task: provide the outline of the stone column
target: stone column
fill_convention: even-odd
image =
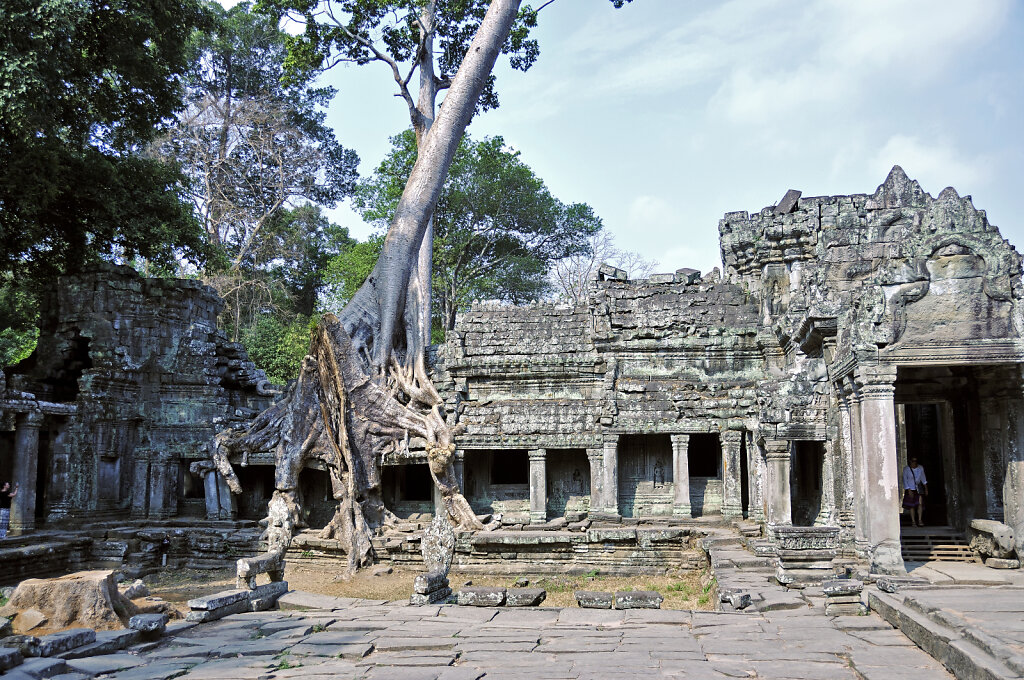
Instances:
[[[824,441],[823,446],[822,477],[822,494],[819,514],[815,521],[815,525],[834,526],[837,518],[835,484],[836,469],[835,460],[835,447],[832,441]]]
[[[65,435],[67,424],[67,420],[63,418],[57,422],[51,447],[51,471],[48,492],[47,522],[52,523],[65,519],[70,513],[72,507],[69,495],[70,479],[70,466],[69,453],[65,446]]]
[[[605,435],[603,458],[604,480],[604,512],[611,514],[618,515],[618,463],[617,458],[619,435]]]
[[[150,478],[149,493],[148,518],[163,519],[177,515],[177,467],[173,462],[161,461],[151,461],[149,469]]]
[[[9,535],[21,535],[35,530],[36,489],[37,483],[39,435],[43,420],[43,414],[37,410],[18,415],[16,423],[13,466],[11,486],[18,485],[18,492],[11,502]]]
[[[590,502],[589,507],[591,512],[601,512],[605,506],[605,497],[603,463],[603,449],[597,448],[588,448],[587,453],[590,469]]]
[[[741,461],[740,459],[742,432],[735,430],[727,430],[721,434],[722,448],[723,476],[723,501],[722,512],[724,517],[729,518],[742,517],[742,510]]]
[[[765,443],[767,466],[767,519],[770,525],[792,525],[790,476],[791,466],[791,444],[788,440],[768,439]]]
[[[546,501],[546,449],[537,449],[528,451],[529,461],[530,495],[530,520],[532,524],[547,522]]]
[[[901,499],[896,445],[894,392],[897,367],[883,364],[874,366],[862,366],[857,370],[856,381],[862,397],[861,412],[861,429],[863,439],[865,534],[869,549],[872,572],[884,574],[905,574],[905,567],[901,556],[899,511]]]
[[[673,480],[674,484],[673,515],[688,518],[692,517],[692,511],[690,498],[688,462],[688,454],[689,434],[672,434],[671,438],[673,457]]]
[[[1024,556],[1024,401],[1017,399],[1007,403],[1009,432],[1008,436],[1007,465],[1003,481],[1003,522],[1013,529],[1018,557]]]
[[[207,520],[220,519],[221,504],[219,494],[218,473],[213,469],[209,469],[204,475],[204,493],[205,499]]]
[[[763,490],[766,472],[764,459],[760,447],[755,445],[752,434],[748,432],[747,437],[748,479],[748,519],[757,522],[766,522],[765,505]]]
[[[453,468],[455,476],[460,492],[465,493],[464,483],[465,479],[464,475],[465,467],[465,451],[457,448],[453,463]]]
[[[145,457],[145,453],[136,449],[133,466],[132,475],[131,502],[131,512],[130,516],[134,519],[142,519],[147,517],[149,506],[150,462]]]

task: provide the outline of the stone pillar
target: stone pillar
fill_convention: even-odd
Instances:
[[[690,497],[688,461],[688,454],[689,434],[672,434],[671,438],[673,457],[673,480],[674,484],[673,515],[688,518],[692,517],[692,511]]]
[[[546,449],[541,449],[529,450],[530,506],[530,520],[532,524],[547,522],[546,501]]]
[[[791,468],[791,444],[788,440],[768,439],[765,443],[767,467],[767,519],[770,525],[788,526],[792,525],[790,476]]]
[[[748,432],[747,437],[748,479],[748,519],[757,522],[766,522],[764,492],[763,494],[766,473],[764,457],[760,447],[755,445],[752,434]]]
[[[157,519],[163,519],[177,515],[177,467],[173,462],[159,461],[151,461],[149,468],[149,500],[147,517]]]
[[[855,527],[854,535],[858,552],[867,557],[870,551],[870,545],[867,537],[866,482],[865,446],[863,426],[863,395],[852,376],[848,381],[850,413],[851,460],[852,470],[851,478]]]
[[[589,507],[592,512],[601,512],[605,506],[604,474],[603,469],[603,449],[597,448],[588,448],[587,453],[590,469],[590,502]]]
[[[221,506],[219,495],[218,473],[213,469],[209,469],[204,476],[204,494],[205,498],[207,519],[219,519]]]
[[[861,395],[861,423],[864,471],[862,478],[864,482],[865,535],[868,545],[872,572],[883,574],[905,574],[905,567],[901,556],[899,511],[901,499],[896,443],[894,394],[895,390],[896,368],[890,365],[860,366],[855,379]]]
[[[617,458],[619,435],[605,435],[603,458],[604,480],[604,512],[611,514],[618,515],[618,463]]]
[[[723,501],[722,512],[724,517],[729,518],[742,517],[742,510],[741,461],[740,459],[742,432],[735,430],[728,430],[721,433],[723,473]]]
[[[150,463],[141,451],[136,450],[132,473],[131,508],[131,518],[136,519],[143,519],[148,516],[150,480]]]
[[[1024,556],[1024,401],[1017,399],[1007,404],[1009,431],[1008,435],[1007,465],[1003,481],[1003,522],[1013,529],[1018,557]]]
[[[822,477],[822,494],[819,514],[815,521],[815,525],[833,526],[837,524],[836,495],[835,491],[836,487],[835,478],[836,478],[835,447],[832,441],[824,441],[823,446]]]
[[[43,421],[43,414],[37,410],[18,415],[16,423],[13,466],[11,486],[18,485],[18,492],[11,502],[9,535],[21,535],[35,530],[36,491],[38,467],[39,434]]]
[[[465,467],[465,451],[457,448],[453,463],[453,468],[455,476],[460,492],[465,493],[464,483],[465,479],[464,475]]]
[[[234,494],[232,494],[226,478],[218,472],[216,476],[218,489],[219,511],[219,515],[221,519],[235,519],[237,516],[237,500]]]
[[[61,419],[54,430],[54,437],[51,443],[51,471],[48,492],[47,523],[57,522],[66,518],[72,510],[72,506],[69,494],[70,486],[70,466],[69,453],[65,446],[66,419]]]

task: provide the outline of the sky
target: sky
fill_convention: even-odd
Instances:
[[[873,192],[896,163],[935,197],[946,185],[970,196],[1011,243],[1024,245],[1024,2],[1009,0],[737,0],[729,1],[637,0],[617,11],[608,0],[557,0],[540,12],[538,63],[524,74],[501,62],[495,71],[501,107],[476,117],[468,130],[474,138],[501,134],[561,201],[590,203],[620,247],[657,261],[659,273],[692,266],[705,272],[720,264],[717,225],[724,213],[773,206],[790,187],[810,196]],[[388,137],[409,126],[408,113],[384,64],[338,67],[321,78],[339,90],[327,116],[341,143],[360,153],[360,172],[367,176],[389,151]],[[372,230],[345,207],[330,212],[334,220],[362,239]]]

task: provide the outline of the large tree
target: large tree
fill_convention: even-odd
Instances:
[[[491,0],[433,124],[422,138],[418,155],[375,268],[339,316],[327,315],[316,330],[298,381],[282,400],[260,415],[246,432],[224,432],[214,442],[214,458],[236,494],[242,489],[227,457],[233,452],[276,451],[276,489],[270,502],[266,539],[271,555],[283,556],[299,520],[298,474],[310,459],[319,459],[330,472],[338,510],[323,535],[338,537],[347,550],[350,569],[373,560],[371,536],[387,518],[381,492],[380,460],[388,448],[407,447],[411,436],[425,441],[429,467],[449,518],[464,529],[483,529],[458,487],[453,468],[455,433],[443,413],[441,400],[426,372],[422,326],[424,291],[415,275],[427,227],[464,131],[490,81],[491,70],[516,21],[521,0]],[[409,5],[435,7],[433,0]],[[350,2],[343,6],[387,4]]]
[[[98,258],[129,260],[136,255],[168,264],[183,256],[198,260],[205,258],[205,241],[180,192],[179,175],[173,167],[139,153],[181,103],[182,75],[187,66],[186,42],[193,29],[207,20],[197,0],[5,0],[0,6],[0,285],[35,296],[33,288],[49,285],[56,274],[75,270]],[[31,323],[33,304],[18,307],[27,313],[2,319],[3,325]]]
[[[454,328],[456,317],[473,299],[498,299],[516,304],[543,298],[551,288],[547,274],[554,262],[570,256],[583,257],[589,250],[590,237],[601,229],[601,221],[586,203],[567,204],[554,197],[542,181],[522,159],[519,152],[508,149],[500,136],[476,141],[467,136],[462,139],[433,214],[434,233],[433,272],[434,328],[437,335]],[[417,156],[416,140],[412,130],[394,137],[392,150],[371,177],[361,182],[355,201],[365,220],[384,226],[389,225]]]

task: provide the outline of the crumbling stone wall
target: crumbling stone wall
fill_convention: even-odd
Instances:
[[[215,433],[232,421],[250,417],[270,404],[275,393],[263,374],[250,362],[241,344],[229,342],[217,328],[217,316],[223,303],[211,289],[196,281],[144,278],[125,266],[103,265],[86,273],[61,278],[51,296],[41,305],[40,336],[36,352],[22,363],[6,370],[9,385],[25,391],[42,403],[75,405],[72,415],[59,420],[51,419],[55,434],[38,451],[38,467],[46,492],[36,503],[50,521],[69,518],[165,518],[184,510],[206,515],[206,500],[180,501],[190,462],[207,458],[205,447]],[[189,484],[203,486],[204,479],[187,479]]]

